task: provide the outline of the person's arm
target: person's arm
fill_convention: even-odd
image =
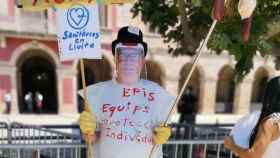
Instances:
[[[86,144],[91,143],[89,144],[95,143],[95,141],[99,138],[95,138],[99,136],[95,134],[99,131],[99,127],[97,119],[98,113],[98,109],[96,105],[97,105],[98,101],[97,96],[100,94],[96,92],[101,92],[96,85],[92,85],[87,87],[88,103],[89,111],[87,111],[83,110],[79,118],[79,124],[81,131],[83,139],[88,143]],[[78,93],[81,97],[83,101],[83,109],[86,105],[86,103],[83,99],[83,90],[79,90]]]
[[[234,153],[240,157],[243,158],[261,158],[265,151],[267,147],[270,143],[272,141],[273,135],[277,130],[277,128],[274,123],[270,120],[266,120],[259,128],[258,131],[255,141],[253,145],[250,149],[245,149],[240,147],[235,144],[232,138],[233,137],[226,137],[224,141],[224,143],[225,147],[229,149]]]
[[[156,93],[158,95],[154,97],[156,98],[156,99],[154,107],[157,107],[153,110],[155,118],[154,123],[154,127],[153,131],[154,133],[153,138],[153,142],[156,144],[165,144],[168,140],[171,135],[171,129],[166,123],[168,122],[164,122],[169,118],[167,118],[169,113],[171,110],[172,105],[175,98],[162,88],[161,87],[157,87],[158,89]]]

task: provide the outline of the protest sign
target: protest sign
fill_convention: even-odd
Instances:
[[[97,5],[90,5],[86,6],[81,4],[77,4],[67,9],[61,9],[57,11],[58,19],[57,17],[58,30],[57,37],[58,35],[60,61],[62,61],[82,58],[93,59],[101,59],[100,33],[99,22],[99,18]]]

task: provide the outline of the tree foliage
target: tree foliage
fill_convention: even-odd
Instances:
[[[149,26],[150,29],[159,33],[164,38],[164,42],[168,43],[168,52],[174,56],[183,55],[193,55],[209,29],[213,20],[212,20],[211,15],[213,4],[213,0],[138,0],[132,9],[134,16],[141,16],[142,21]],[[224,20],[218,23],[212,36],[208,44],[208,49],[215,51],[218,54],[225,50],[231,55],[233,55],[236,62],[235,69],[236,79],[240,80],[247,74],[248,74],[253,66],[253,57],[259,52],[263,57],[271,52],[272,44],[268,36],[267,38],[268,26],[275,21],[279,20],[280,10],[280,0],[257,0],[257,7],[253,14],[253,21],[252,25],[251,36],[248,42],[243,43],[241,34],[242,30],[242,21],[237,10],[238,0],[227,0]]]

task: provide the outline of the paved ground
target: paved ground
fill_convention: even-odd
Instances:
[[[71,124],[76,123],[78,119],[78,115],[73,114],[57,115],[49,115],[51,114],[45,115],[27,114],[21,115],[17,115],[11,114],[13,115],[7,115],[1,114],[0,117],[0,122],[18,122],[26,124],[31,124],[40,125],[45,124],[43,125],[50,124],[48,125],[63,124],[61,125],[67,124]]]
[[[16,122],[24,124],[35,125],[66,125],[77,124],[78,116],[78,115],[71,114],[65,115],[38,115],[34,114],[26,115],[7,115],[1,114],[0,117],[0,122],[5,122],[7,123]],[[75,134],[73,133],[79,134],[79,130],[77,129],[52,129],[55,130],[63,132],[70,133]]]

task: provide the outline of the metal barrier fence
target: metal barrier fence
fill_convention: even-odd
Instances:
[[[0,122],[0,144],[8,144],[8,124],[4,122]]]
[[[170,140],[163,147],[163,157],[166,158],[234,158],[235,156],[228,150],[224,148],[223,143],[223,138],[229,134],[231,125],[225,125],[221,126],[217,125],[200,125],[178,124],[171,124],[172,134]]]
[[[223,140],[224,136],[228,135],[232,126],[231,124],[227,125],[200,125],[182,124],[170,124],[172,131],[171,140]]]
[[[223,147],[223,141],[221,140],[181,140],[183,141],[178,140],[176,141],[170,141],[166,144],[163,147],[163,157],[166,158],[235,158],[235,156],[229,151]]]
[[[13,123],[9,124],[0,122],[0,158],[86,158],[86,145],[81,140],[81,136],[53,130],[57,128],[63,129],[64,128],[78,128],[78,125],[68,126],[42,126],[26,125],[18,123]],[[223,147],[223,137],[228,134],[230,130],[227,126],[199,125],[177,124],[171,124],[172,131],[172,135],[167,144],[163,145],[163,158],[234,158],[234,156],[227,150]]]
[[[0,158],[78,158],[85,157],[86,153],[86,146],[82,143],[79,135],[74,135],[56,131],[48,129],[38,126],[30,125],[26,125],[18,123],[12,123],[9,125],[4,123],[0,123],[2,128],[0,133],[1,138],[0,147]]]

